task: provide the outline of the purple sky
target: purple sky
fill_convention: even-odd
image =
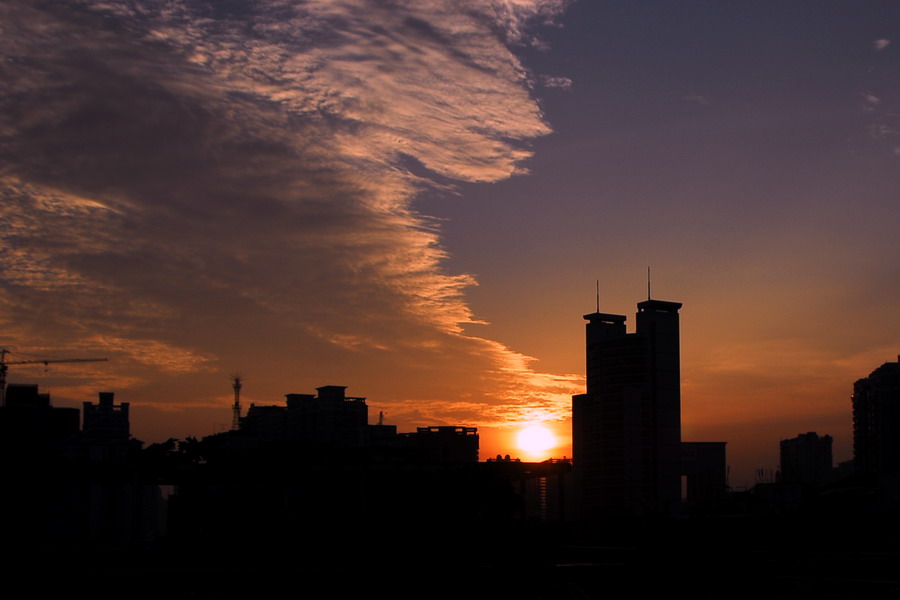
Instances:
[[[895,2],[437,1],[186,2],[87,0],[62,3],[11,0],[0,7],[0,163],[2,282],[0,343],[21,360],[34,356],[108,356],[111,362],[39,369],[11,366],[10,382],[39,382],[60,406],[82,403],[107,388],[134,406],[133,434],[146,441],[212,433],[230,424],[228,372],[245,373],[244,401],[270,404],[325,384],[344,385],[402,428],[441,423],[479,426],[484,456],[515,451],[511,436],[522,423],[546,419],[565,437],[570,395],[583,390],[583,314],[594,309],[594,280],[600,279],[602,310],[632,316],[653,268],[653,297],[681,302],[684,439],[727,441],[734,483],[749,483],[755,467],[776,467],[778,440],[811,430],[835,435],[836,460],[849,459],[851,383],[900,353],[900,241],[900,6]]]

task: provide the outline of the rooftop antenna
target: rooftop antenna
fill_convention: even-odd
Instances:
[[[599,295],[599,280],[597,280],[596,283],[596,312],[598,313],[600,312]]]
[[[240,372],[236,372],[231,375],[232,386],[234,391],[234,403],[232,408],[233,414],[232,426],[231,429],[235,431],[239,429],[239,423],[241,414],[240,393],[242,386],[242,382],[243,378]]]
[[[651,300],[651,270],[649,265],[647,268],[647,283],[648,301]]]

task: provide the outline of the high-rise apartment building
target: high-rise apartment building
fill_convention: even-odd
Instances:
[[[585,315],[587,393],[573,397],[573,444],[576,509],[580,518],[588,520],[607,516],[653,514],[673,514],[679,510],[681,499],[681,420],[679,311],[681,303],[649,299],[637,304],[636,332],[626,332],[626,316],[596,312]]]
[[[782,440],[780,444],[781,476],[781,483],[820,485],[827,483],[832,478],[832,454],[833,440],[830,435],[819,436],[816,432],[809,432],[793,438]]]
[[[854,446],[854,465],[857,470],[877,474],[900,473],[900,355],[898,361],[885,363],[876,369],[867,377],[855,381],[852,399]]]
[[[128,459],[130,448],[139,449],[141,443],[130,438],[129,403],[125,402],[116,405],[114,392],[99,392],[97,405],[91,402],[83,402],[83,426],[80,451],[83,457],[93,461],[116,462],[123,462]]]

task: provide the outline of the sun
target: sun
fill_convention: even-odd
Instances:
[[[527,426],[520,431],[517,436],[517,444],[520,449],[525,452],[534,455],[540,454],[556,446],[557,442],[555,437],[551,430],[545,426],[537,424]]]

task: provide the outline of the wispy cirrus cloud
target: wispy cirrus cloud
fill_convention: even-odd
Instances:
[[[541,78],[541,81],[544,86],[550,88],[558,88],[569,91],[572,88],[573,82],[570,78],[566,77],[552,76],[546,76]]]
[[[0,8],[4,30],[0,48],[0,184],[2,188],[4,321],[11,324],[9,343],[79,349],[87,343],[119,359],[113,368],[130,386],[153,381],[153,372],[201,373],[216,364],[241,360],[274,385],[288,356],[312,379],[325,364],[354,365],[350,372],[375,378],[391,367],[400,378],[427,372],[442,403],[459,391],[441,378],[448,364],[457,365],[470,386],[483,386],[472,400],[472,421],[518,406],[553,407],[569,394],[577,377],[544,375],[531,368],[531,361],[498,343],[462,334],[462,324],[477,322],[463,296],[473,277],[445,272],[439,226],[412,206],[418,193],[446,193],[447,181],[493,182],[521,173],[528,140],[550,131],[529,91],[529,76],[509,46],[531,42],[530,25],[553,19],[567,2],[513,0],[463,3],[440,0],[387,3],[361,0],[236,2],[80,1],[65,3],[11,1]],[[429,395],[404,388],[397,399],[412,403]]]

